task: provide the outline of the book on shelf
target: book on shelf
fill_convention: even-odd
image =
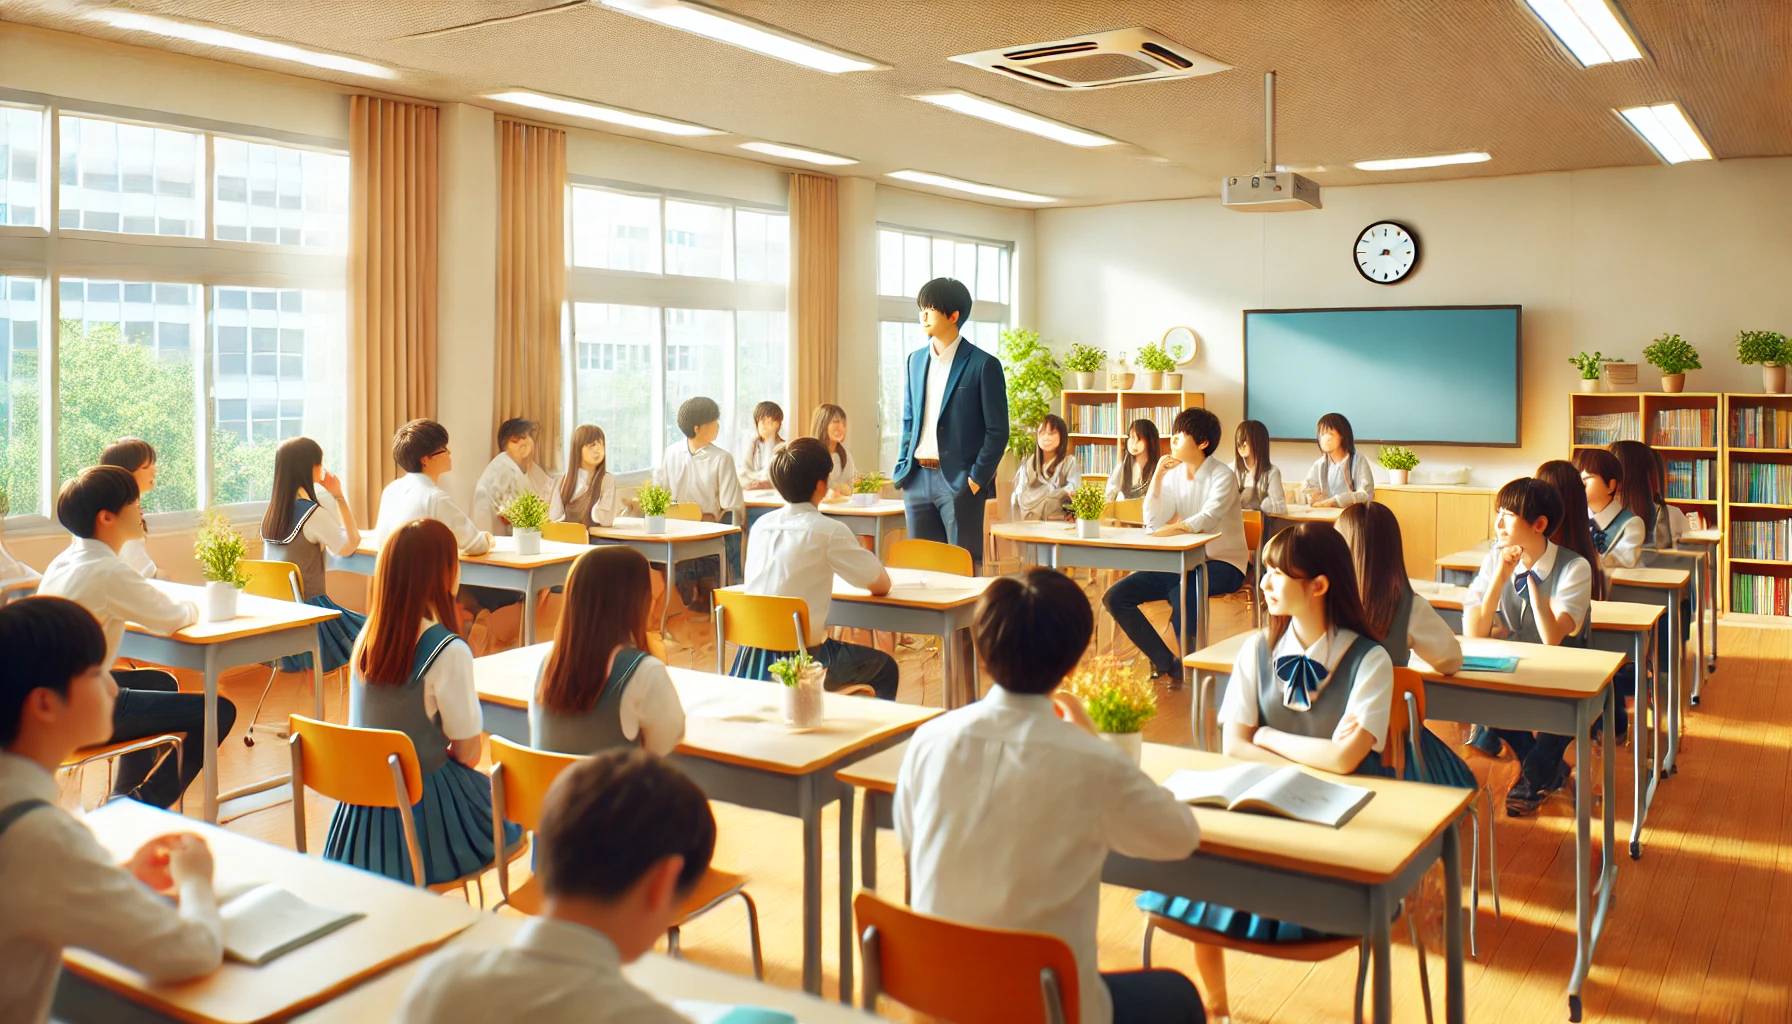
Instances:
[[[1765,406],[1732,406],[1730,410],[1730,443],[1733,448],[1784,449],[1789,447],[1789,431],[1792,427],[1792,410]]]
[[[1651,445],[1671,447],[1716,447],[1715,430],[1716,411],[1712,409],[1668,409],[1656,411],[1650,441]]]
[[[1214,770],[1178,769],[1163,783],[1177,799],[1188,804],[1219,807],[1228,810],[1272,815],[1337,828],[1349,821],[1375,794],[1372,789],[1322,780],[1294,767],[1279,767],[1258,763],[1245,763]]]
[[[1591,414],[1579,414],[1574,417],[1574,443],[1578,445],[1607,445],[1619,440],[1640,440],[1641,431],[1640,412],[1627,412]]]
[[[1731,521],[1731,558],[1763,559],[1779,561],[1792,560],[1792,519],[1755,521]]]
[[[1116,403],[1096,404],[1073,403],[1069,407],[1070,414],[1069,421],[1071,432],[1081,434],[1118,435],[1121,429],[1119,421],[1120,415],[1119,407]]]
[[[1792,578],[1776,576],[1765,576],[1731,571],[1731,598],[1729,610],[1734,613],[1786,616],[1789,612],[1788,605],[1792,592]]]
[[[1730,502],[1765,504],[1792,504],[1792,464],[1737,461],[1731,463]]]
[[[1120,449],[1118,444],[1113,442],[1076,445],[1074,453],[1080,466],[1081,474],[1091,476],[1107,476],[1112,474],[1118,466]]]
[[[1715,500],[1714,484],[1716,476],[1716,459],[1670,460],[1665,461],[1667,468],[1666,497],[1670,500]]]

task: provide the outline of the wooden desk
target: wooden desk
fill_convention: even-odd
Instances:
[[[1705,664],[1706,672],[1715,671],[1717,660],[1718,618],[1721,605],[1717,591],[1718,547],[1723,536],[1717,528],[1685,532],[1677,541],[1678,549],[1697,549],[1704,557],[1701,567],[1704,583],[1705,598],[1697,624],[1701,640],[1701,653],[1709,652]],[[1710,642],[1708,648],[1703,645],[1707,611],[1709,615]]]
[[[481,555],[459,555],[461,584],[513,591],[523,594],[522,644],[527,645],[536,642],[535,596],[541,591],[564,583],[573,561],[588,548],[582,545],[542,540],[539,554],[527,555],[516,553],[514,536],[493,536],[491,550]],[[330,568],[367,576],[373,575],[382,537],[363,533],[361,545],[349,556],[330,556]]]
[[[664,523],[665,533],[647,534],[645,519],[618,516],[611,527],[590,527],[592,544],[621,544],[639,551],[651,560],[662,562],[666,567],[666,582],[660,632],[664,634],[676,564],[714,555],[720,564],[721,583],[728,583],[729,567],[725,539],[728,535],[742,532],[739,527],[730,524],[668,519]]]
[[[200,672],[203,676],[204,718],[202,789],[205,821],[218,822],[221,800],[233,800],[273,789],[288,781],[288,776],[277,776],[220,796],[218,788],[218,679],[223,672],[235,667],[273,661],[277,658],[307,653],[312,656],[315,717],[324,718],[322,659],[316,624],[338,617],[338,612],[311,605],[239,594],[237,617],[223,622],[198,622],[167,636],[155,634],[134,623],[128,625],[118,651],[120,658]],[[190,601],[204,608],[204,588],[152,579],[153,586],[175,600]]]
[[[713,799],[799,818],[803,824],[804,923],[804,988],[813,993],[821,991],[821,808],[838,798],[840,850],[850,850],[854,790],[835,781],[835,770],[900,741],[940,710],[870,698],[825,694],[825,723],[816,729],[797,732],[782,724],[781,685],[668,667],[686,713],[686,735],[672,758]],[[551,644],[541,644],[475,659],[475,677],[488,731],[524,745],[530,741],[526,707]],[[850,855],[840,857],[841,1001],[850,1001],[852,990],[852,871]]]
[[[1684,570],[1690,574],[1690,614],[1680,627],[1682,632],[1689,632],[1696,643],[1689,697],[1691,705],[1698,705],[1702,697],[1702,685],[1708,669],[1707,654],[1705,627],[1707,609],[1713,606],[1710,564],[1716,556],[1715,548],[1708,551],[1694,548],[1659,550],[1645,547],[1640,555],[1643,567],[1655,569]],[[1712,626],[1715,631],[1716,615],[1712,614]],[[1681,638],[1683,648],[1686,641]]]
[[[880,497],[877,502],[869,506],[855,505],[849,500],[826,501],[816,506],[819,513],[844,523],[858,536],[873,538],[873,548],[881,563],[885,556],[885,538],[888,533],[906,530],[906,510],[903,500]],[[749,509],[768,509],[784,507],[787,503],[774,491],[745,491],[745,503]]]
[[[196,831],[206,839],[214,855],[219,886],[271,881],[319,905],[364,911],[367,916],[259,968],[227,960],[218,972],[204,979],[178,984],[151,984],[134,972],[85,951],[67,950],[53,1016],[70,1023],[91,1021],[172,1020],[223,1024],[282,1019],[328,1000],[376,974],[420,956],[487,915],[466,904],[374,874],[262,842],[128,800],[115,800],[85,817],[100,843],[122,861],[147,839],[173,831]]]
[[[1471,583],[1486,557],[1487,548],[1467,549],[1437,558],[1435,564],[1435,579],[1439,582],[1456,584],[1465,586]]]
[[[1680,601],[1683,595],[1689,599],[1693,573],[1686,569],[1668,568],[1613,569],[1609,578],[1608,597],[1613,600],[1662,605],[1666,612],[1658,646],[1665,655],[1667,688],[1667,749],[1659,770],[1669,775],[1677,773],[1678,745],[1684,722],[1684,701],[1688,692],[1684,678],[1685,645],[1680,628]]]

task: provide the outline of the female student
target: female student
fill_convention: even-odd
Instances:
[[[1159,431],[1152,420],[1139,418],[1129,426],[1126,442],[1126,455],[1107,480],[1106,497],[1107,502],[1142,499],[1146,493],[1161,455]]]
[[[546,658],[529,707],[531,747],[581,756],[636,743],[657,755],[670,754],[684,734],[684,710],[662,660],[650,654],[647,627],[653,603],[650,567],[644,555],[620,545],[595,547],[574,561],[565,585],[565,605],[557,627],[553,650]]]
[[[1239,481],[1241,509],[1275,514],[1286,512],[1285,492],[1280,472],[1271,462],[1267,427],[1260,421],[1244,420],[1235,429],[1235,473]]]
[[[324,672],[332,672],[347,663],[367,617],[336,604],[325,592],[326,550],[344,557],[356,551],[361,534],[338,477],[324,469],[322,447],[309,437],[295,437],[282,442],[275,452],[273,487],[261,528],[266,559],[291,562],[299,568],[301,592],[306,603],[338,612],[338,617],[317,625]],[[306,654],[282,659],[281,669],[292,672],[310,669],[310,656]]]
[[[784,417],[781,407],[773,401],[761,401],[753,408],[752,417],[754,427],[743,439],[739,473],[742,490],[766,490],[772,487],[769,477],[770,460],[777,447],[786,440],[781,433]]]
[[[1406,572],[1400,528],[1392,510],[1378,502],[1347,507],[1334,524],[1351,553],[1366,624],[1372,636],[1379,636],[1395,667],[1405,667],[1414,651],[1443,674],[1453,674],[1464,663],[1459,641],[1428,601],[1416,599]]]
[[[1582,470],[1583,480],[1590,472],[1606,485],[1598,489],[1591,480],[1585,489],[1588,505],[1596,520],[1603,518],[1614,524],[1603,528],[1609,542],[1601,550],[1603,566],[1629,568],[1639,565],[1642,547],[1654,547],[1659,514],[1651,481],[1654,470],[1653,455],[1646,447],[1634,442],[1616,442],[1605,451],[1583,450],[1576,455],[1576,467]],[[1596,546],[1601,528],[1593,527]]]
[[[1022,461],[1016,473],[1012,498],[1012,515],[1015,520],[1067,521],[1069,500],[1081,483],[1080,462],[1068,452],[1068,428],[1064,420],[1055,414],[1047,414],[1036,428],[1034,453]]]
[[[551,521],[576,523],[587,527],[612,525],[620,510],[620,497],[613,478],[607,471],[607,451],[605,434],[601,428],[590,424],[580,424],[573,433],[569,446],[569,464],[577,468],[563,475],[550,497],[550,517]]]
[[[140,438],[125,437],[104,448],[99,464],[123,468],[136,479],[140,495],[147,497],[155,488],[157,473],[157,453],[150,443]],[[137,538],[126,543],[118,555],[144,578],[157,578],[158,568],[146,550],[146,538]]]
[[[447,883],[491,864],[494,858],[489,778],[476,768],[481,753],[483,722],[474,682],[472,649],[448,625],[456,621],[455,589],[459,578],[458,548],[453,531],[436,519],[419,519],[404,523],[389,534],[380,552],[370,588],[368,621],[351,655],[350,726],[402,731],[411,739],[422,771],[423,799],[413,809],[427,884]],[[397,809],[343,804],[333,814],[324,857],[406,882],[413,882]],[[506,847],[520,839],[520,828],[506,824]]]
[[[828,500],[849,497],[852,493],[852,483],[857,470],[851,455],[844,443],[847,435],[847,415],[842,407],[829,403],[822,403],[815,411],[808,436],[821,440],[833,458],[835,467],[828,479]]]
[[[1671,549],[1688,528],[1685,514],[1675,507],[1666,505],[1664,483],[1666,474],[1665,461],[1656,449],[1639,441],[1623,440],[1611,443],[1608,450],[1617,457],[1627,476],[1633,476],[1643,483],[1650,509],[1648,534],[1644,546],[1658,550]],[[1631,496],[1627,493],[1625,499],[1627,508],[1631,503]]]
[[[1373,501],[1374,481],[1367,459],[1357,453],[1351,424],[1342,414],[1328,413],[1320,418],[1316,427],[1316,440],[1321,453],[1303,483],[1303,489],[1313,507],[1337,507]]]

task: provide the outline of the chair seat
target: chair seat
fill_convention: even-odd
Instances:
[[[740,892],[747,884],[747,878],[743,875],[711,867],[681,904],[673,927],[680,927]],[[532,876],[521,885],[511,890],[508,905],[519,912],[533,916],[540,913],[544,902],[544,896],[537,876]]]
[[[1263,942],[1233,937],[1204,928],[1189,925],[1179,920],[1156,913],[1147,913],[1148,923],[1160,930],[1195,943],[1280,959],[1310,962],[1319,962],[1358,948],[1361,939],[1345,936],[1285,942]]]
[[[492,869],[493,865],[487,865],[461,877],[443,882],[427,885],[428,889],[441,895],[461,889],[468,884],[480,883],[484,872]],[[502,855],[506,863],[512,864],[529,852],[531,845],[530,834],[524,833],[513,846],[506,849]]]
[[[109,759],[121,755],[177,742],[179,737],[173,734],[160,735],[80,748],[65,757],[59,767],[65,769],[75,767],[82,764]]]

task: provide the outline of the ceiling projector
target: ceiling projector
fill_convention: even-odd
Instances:
[[[1275,154],[1275,122],[1274,88],[1275,72],[1265,73],[1265,160],[1261,171],[1229,176],[1222,180],[1222,206],[1246,212],[1274,212],[1322,209],[1320,186],[1312,180],[1291,171],[1278,169]]]

